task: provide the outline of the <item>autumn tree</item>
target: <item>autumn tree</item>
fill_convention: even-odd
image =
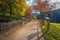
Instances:
[[[7,20],[7,19],[10,20],[14,18],[15,20],[17,18],[18,19],[22,16],[26,15],[25,14],[25,13],[27,6],[25,2],[25,0],[0,0],[0,20]],[[4,18],[5,19],[3,19],[3,18]]]
[[[35,9],[39,11],[40,11],[41,19],[42,24],[43,22],[44,17],[43,17],[45,13],[46,15],[47,13],[48,17],[51,15],[49,15],[51,10],[56,7],[56,3],[55,3],[52,5],[48,4],[49,1],[45,0],[44,1],[42,0],[38,0],[37,4],[34,5]],[[47,32],[49,29],[50,23],[48,19],[50,18],[45,18],[47,19]]]
[[[41,15],[41,17],[44,13],[48,14],[46,13],[50,11],[54,8],[55,8],[56,4],[55,3],[52,5],[48,4],[49,1],[45,0],[44,1],[42,0],[38,0],[37,4],[34,5],[35,9],[39,11],[40,11]]]
[[[26,13],[30,15],[32,15],[32,9],[28,7],[26,10]]]

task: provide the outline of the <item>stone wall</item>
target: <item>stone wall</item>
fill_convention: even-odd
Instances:
[[[15,27],[17,27],[19,25],[25,24],[31,21],[32,19],[28,20],[21,20],[17,21],[9,22],[0,23],[0,34],[4,33]]]

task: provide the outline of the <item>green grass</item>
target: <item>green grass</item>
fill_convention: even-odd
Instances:
[[[60,23],[50,23],[56,26],[60,27]]]
[[[50,25],[50,27],[49,31],[45,31],[47,30],[47,28],[44,24],[42,27],[43,33],[44,31],[45,36],[47,39],[48,40],[60,40],[60,23],[50,23],[54,25],[54,26]],[[54,27],[55,25],[57,27]]]

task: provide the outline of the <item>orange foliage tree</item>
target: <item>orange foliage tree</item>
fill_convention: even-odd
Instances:
[[[54,5],[50,5],[49,6],[48,1],[44,0],[45,1],[41,0],[38,0],[37,4],[33,6],[35,7],[35,9],[39,11],[40,9],[40,13],[41,12],[45,13],[51,11],[51,9],[55,7],[55,2]]]
[[[32,15],[32,9],[28,7],[26,10],[26,13]]]
[[[35,9],[39,11],[40,11],[41,19],[43,19],[44,12],[45,13],[49,16],[47,17],[51,16],[49,14],[51,13],[49,13],[52,9],[53,7],[54,9],[56,4],[55,3],[52,5],[48,4],[48,1],[44,0],[45,1],[41,0],[38,0],[37,4],[34,5]],[[51,21],[47,20],[47,32],[49,30],[50,22]],[[41,20],[41,23],[43,23],[43,20]]]

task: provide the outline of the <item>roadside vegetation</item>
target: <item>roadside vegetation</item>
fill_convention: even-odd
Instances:
[[[25,12],[27,8],[27,4],[26,4],[25,0],[0,0],[0,22],[4,22],[16,20],[20,20],[26,13]]]
[[[49,31],[47,31],[47,29],[46,25],[42,25],[42,29],[44,34],[47,39],[48,40],[60,40],[60,23],[51,22],[49,27]]]

